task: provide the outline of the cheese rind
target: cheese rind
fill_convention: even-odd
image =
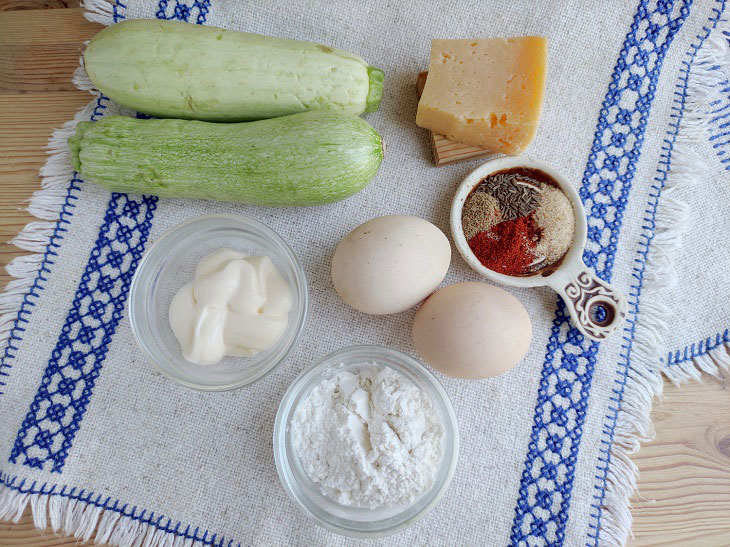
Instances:
[[[531,36],[527,37],[462,40],[433,39],[428,77],[418,107],[416,123],[452,140],[507,154],[519,154],[530,144],[537,130],[541,113],[546,79],[547,53],[547,42],[544,37]]]

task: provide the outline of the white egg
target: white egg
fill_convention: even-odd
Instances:
[[[470,379],[479,379],[499,375],[513,368],[524,356],[529,348],[532,336],[532,326],[527,311],[515,297],[503,289],[483,283],[463,282],[444,287],[429,297],[419,309],[414,318],[413,329],[413,339],[416,349],[425,361],[441,372],[449,376]]]
[[[343,301],[359,311],[374,315],[397,313],[408,309],[419,303],[438,287],[448,271],[451,257],[450,243],[444,233],[431,223],[414,216],[384,216],[372,219],[353,230],[338,245],[332,260],[332,278],[335,289]]]

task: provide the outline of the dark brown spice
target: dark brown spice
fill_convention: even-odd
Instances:
[[[507,220],[519,218],[526,215],[537,207],[539,192],[535,184],[529,179],[513,173],[498,173],[488,177],[476,188],[474,192],[484,192],[494,197],[500,205],[503,219]]]

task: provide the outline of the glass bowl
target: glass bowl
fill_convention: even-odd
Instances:
[[[292,250],[280,236],[258,221],[235,215],[218,214],[197,217],[179,224],[163,234],[150,246],[140,262],[130,287],[129,311],[130,325],[138,343],[162,374],[187,387],[210,391],[221,391],[233,389],[249,384],[261,378],[286,359],[299,337],[304,325],[308,306],[308,290],[304,272]],[[223,246],[250,255],[267,255],[292,288],[293,302],[285,331],[274,346],[252,357],[237,357],[227,356],[218,364],[207,366],[194,364],[183,357],[180,346],[171,329],[168,316],[171,299],[179,288],[193,279],[196,265],[204,256]]]
[[[307,367],[293,382],[283,397],[276,416],[273,441],[275,462],[279,477],[287,494],[304,513],[320,525],[332,531],[349,537],[370,538],[390,535],[411,525],[430,511],[441,498],[449,486],[457,463],[459,446],[459,434],[454,410],[442,386],[422,364],[407,355],[389,348],[377,346],[355,346],[335,351]],[[367,508],[344,506],[323,495],[304,470],[293,443],[290,424],[299,405],[321,381],[342,371],[372,362],[389,367],[410,380],[429,396],[444,428],[443,455],[432,488],[409,505],[371,509]]]

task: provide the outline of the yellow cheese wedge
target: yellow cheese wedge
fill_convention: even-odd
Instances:
[[[452,140],[507,154],[520,154],[534,138],[540,119],[546,80],[547,42],[544,37],[530,36],[526,37],[478,39],[433,39],[428,76],[418,107],[416,121],[417,125],[443,135]]]

